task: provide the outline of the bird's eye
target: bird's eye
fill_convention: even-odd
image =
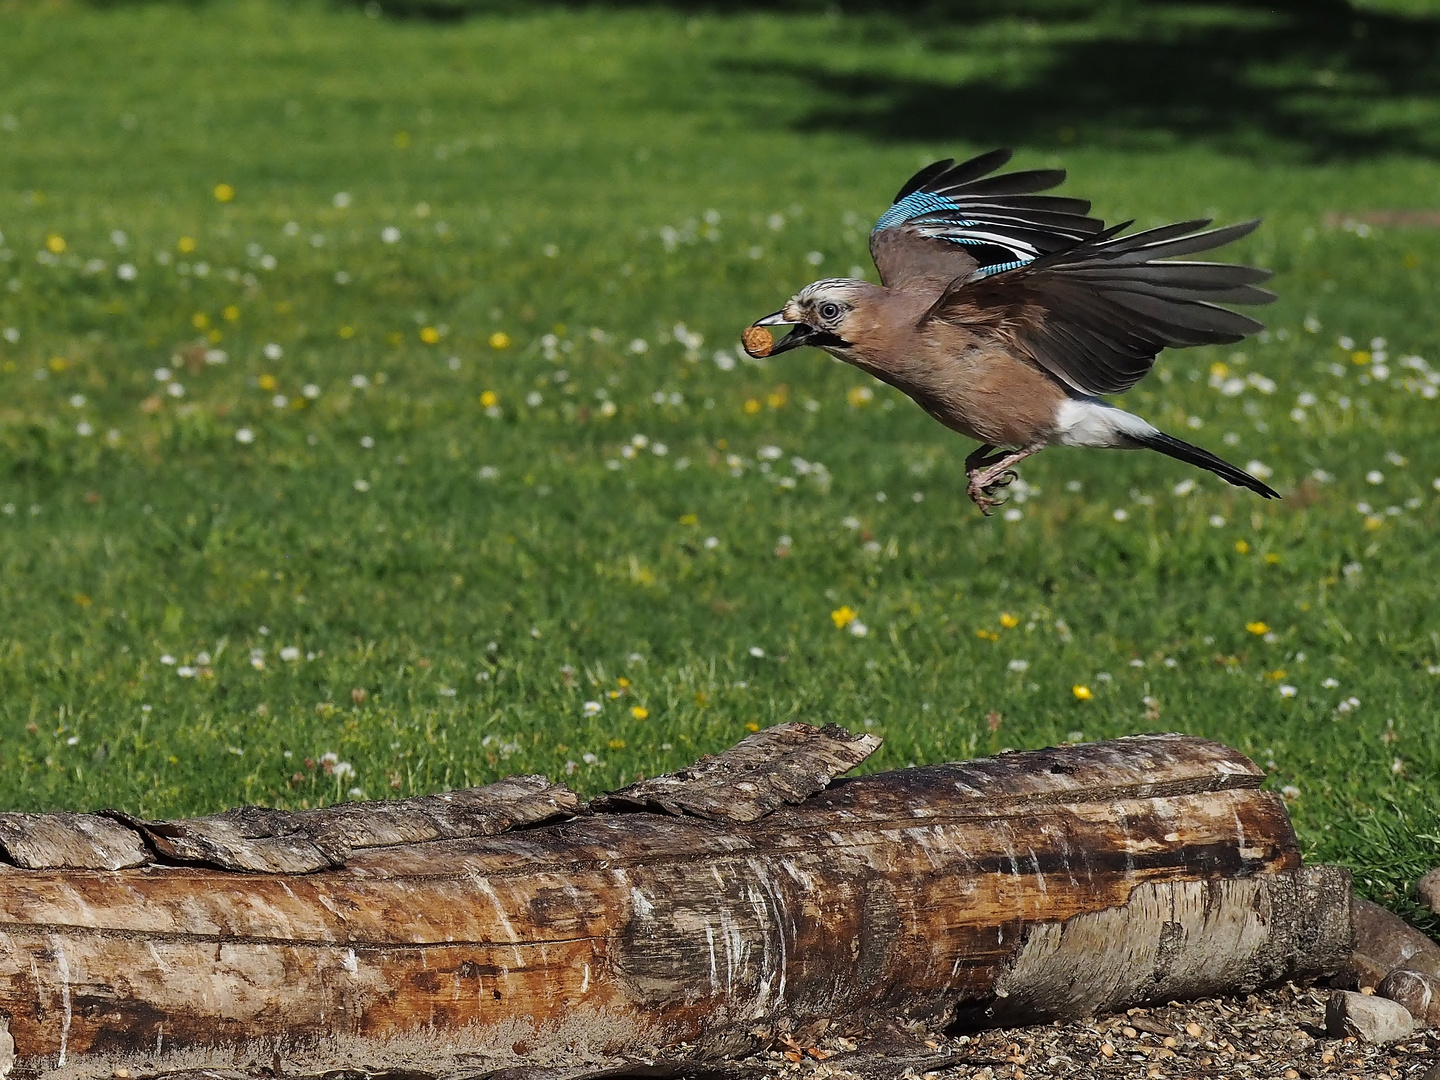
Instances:
[[[838,319],[841,313],[841,309],[840,305],[834,302],[825,302],[819,306],[818,313],[823,321],[828,322],[832,322]]]

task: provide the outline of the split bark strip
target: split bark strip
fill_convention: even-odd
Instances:
[[[139,866],[149,861],[150,856],[143,841],[136,831],[115,820],[102,815],[69,813],[32,814],[0,813],[0,851],[15,865],[28,869],[44,869],[60,867],[79,869],[114,870]]]
[[[1304,870],[1282,800],[1258,788],[1262,773],[1238,753],[1200,739],[1151,736],[854,778],[744,825],[646,813],[600,814],[498,835],[354,850],[345,866],[307,875],[240,875],[192,867],[60,872],[0,867],[0,1002],[21,1059],[40,1069],[81,1053],[147,1054],[161,1046],[210,1046],[255,1040],[360,1039],[397,1065],[413,1059],[414,1038],[443,1036],[444,1053],[497,1068],[618,1056],[645,1057],[684,1045],[691,1060],[744,1051],[756,1026],[826,1017],[860,1024],[901,1014],[935,1023],[1072,1016],[1133,1003],[1222,993],[1335,969],[1349,950],[1348,880],[1341,870]]]
[[[491,785],[402,800],[345,804],[304,811],[283,811],[247,806],[210,817],[169,821],[143,821],[114,810],[95,814],[0,814],[0,850],[14,865],[28,869],[118,869],[141,866],[158,856],[165,861],[201,864],[234,871],[295,874],[342,866],[353,849],[498,834],[509,829],[575,813],[581,804],[574,792],[541,776],[514,776]]]
[[[825,788],[834,777],[855,767],[877,749],[882,741],[874,735],[855,736],[834,724],[818,728],[792,721],[751,735],[723,754],[704,758],[686,770],[646,780],[599,798],[592,805],[597,812],[642,809],[740,823],[755,821],[784,804],[797,804]]]
[[[391,845],[494,835],[515,827],[574,814],[581,802],[571,790],[540,775],[511,777],[490,785],[391,802],[344,804],[309,810],[283,811],[244,806],[212,817],[171,821],[143,821],[116,814],[144,835],[160,856],[169,861],[198,863],[223,869],[276,874],[301,874],[344,865],[354,850]]]

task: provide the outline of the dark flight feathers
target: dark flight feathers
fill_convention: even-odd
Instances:
[[[1264,325],[1220,304],[1263,304],[1274,300],[1273,293],[1254,287],[1271,276],[1268,271],[1236,264],[1161,260],[1220,247],[1253,231],[1260,223],[1253,221],[1205,231],[1208,221],[1196,220],[1119,237],[1127,222],[1063,251],[1044,256],[1017,270],[970,282],[958,282],[932,314],[935,318],[963,317],[967,308],[1004,308],[1013,331],[1037,363],[1081,393],[1093,395],[1125,392],[1149,371],[1157,354],[1166,347],[1235,343]]]
[[[1221,304],[1268,304],[1275,296],[1254,286],[1270,277],[1269,271],[1235,264],[1168,260],[1221,247],[1254,231],[1258,220],[1205,231],[1209,220],[1189,221],[1122,236],[1130,221],[1110,228],[1088,214],[1088,201],[1036,194],[1063,181],[1061,170],[1032,170],[990,176],[1011,158],[1002,148],[963,162],[939,161],[918,172],[902,188],[871,234],[871,252],[885,286],[934,292],[936,299],[924,318],[995,324],[995,314],[1038,364],[1081,394],[1122,393],[1144,376],[1164,347],[1237,342],[1264,325]]]

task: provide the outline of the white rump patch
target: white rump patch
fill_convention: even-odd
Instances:
[[[1060,445],[1105,448],[1121,448],[1129,446],[1126,437],[1145,437],[1158,434],[1158,430],[1142,418],[1097,399],[1089,398],[1068,398],[1060,404],[1055,415],[1056,430],[1053,442]]]

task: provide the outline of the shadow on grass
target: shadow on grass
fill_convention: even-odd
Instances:
[[[702,14],[780,13],[844,15],[821,24],[809,19],[795,28],[836,44],[838,60],[731,60],[725,66],[734,76],[789,76],[800,107],[796,130],[853,132],[880,141],[912,141],[1053,147],[1072,144],[1148,148],[1202,142],[1231,153],[1321,161],[1395,152],[1434,157],[1440,148],[1440,16],[1402,13],[1406,5],[1392,1],[1389,10],[1356,7],[1344,0],[1194,0],[1184,3],[1137,0],[985,0],[944,4],[913,0],[851,0],[835,5],[812,0],[633,3],[613,0],[581,7],[646,8]],[[400,17],[442,18],[521,10],[506,0],[367,0],[369,9]],[[962,57],[977,71],[962,78],[916,73],[923,63],[900,73],[880,66],[879,53],[855,66],[855,51],[888,41],[919,48],[934,66]]]
[[[838,71],[819,63],[769,64],[763,70],[799,79],[818,103],[798,120],[800,130],[858,132],[876,140],[964,141],[977,145],[1061,146],[1070,144],[1147,148],[1203,143],[1234,153],[1325,161],[1401,152],[1429,158],[1440,152],[1440,18],[1361,12],[1338,0],[1302,0],[1275,4],[1125,5],[1128,15],[1041,22],[1009,19],[1014,35],[988,34],[1008,59],[985,74],[959,80],[877,71]],[[965,28],[953,24],[924,31],[928,50],[938,54],[965,49]]]
[[[786,78],[790,128],[808,132],[841,132],[886,141],[1054,148],[1072,145],[1145,149],[1198,144],[1245,156],[1319,162],[1394,153],[1440,157],[1440,17],[1434,0],[1372,0],[1363,7],[1341,0],[820,0],[327,0],[395,19],[448,22],[476,15],[521,15],[541,10],[648,10],[698,16],[770,13],[779,32],[809,36],[794,53],[753,60],[722,56],[715,61],[731,79]],[[89,0],[99,7],[121,6],[138,0]],[[171,0],[201,7],[206,0]],[[774,110],[752,108],[758,118]]]

